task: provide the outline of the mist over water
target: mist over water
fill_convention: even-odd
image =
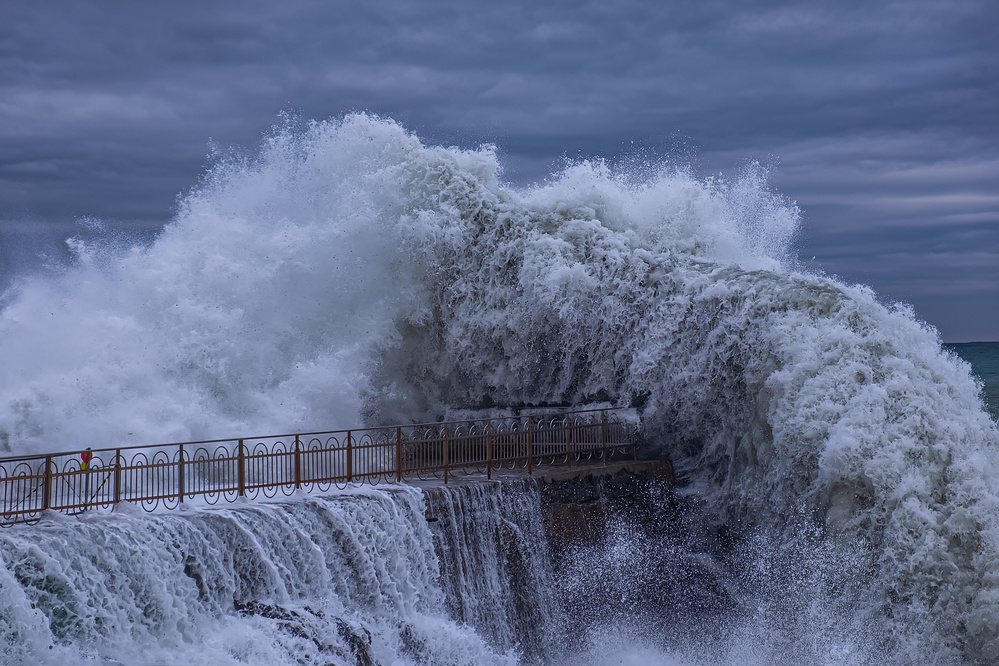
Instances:
[[[614,626],[649,637],[649,625],[662,627],[660,640],[582,645],[579,661],[604,664],[615,655],[640,663],[651,653],[663,663],[994,663],[999,657],[999,508],[995,488],[999,435],[966,364],[940,347],[939,336],[904,306],[885,305],[868,289],[805,272],[793,262],[798,210],[767,187],[765,171],[751,166],[733,181],[704,181],[676,168],[617,174],[600,162],[576,163],[544,185],[522,190],[505,186],[493,150],[466,151],[425,146],[390,120],[355,114],[340,120],[277,128],[253,157],[221,156],[154,243],[139,247],[72,240],[75,263],[54,274],[24,279],[4,295],[0,323],[0,448],[19,453],[432,419],[465,409],[596,402],[638,406],[649,454],[673,459],[701,534],[680,546],[644,544],[687,561],[704,556],[730,601],[711,618],[716,639],[696,654],[670,651],[670,614],[616,613]],[[669,558],[631,582],[636,590],[655,585]],[[640,538],[621,538],[622,556],[633,553]]]

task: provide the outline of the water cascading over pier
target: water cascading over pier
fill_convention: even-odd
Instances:
[[[0,532],[5,605],[1,609],[4,663],[75,664],[103,663],[324,664],[480,664],[551,663],[565,646],[567,626],[558,593],[539,481],[514,475],[501,481],[469,480],[457,486],[350,488],[325,496],[300,495],[282,501],[148,514],[125,503],[114,513],[75,518],[51,516],[37,525],[20,525]],[[618,467],[597,466],[596,473],[629,474]]]

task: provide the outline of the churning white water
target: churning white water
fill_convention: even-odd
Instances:
[[[56,274],[25,278],[3,297],[0,330],[0,448],[13,452],[193,439],[432,418],[470,408],[603,401],[640,407],[648,450],[672,457],[704,532],[694,546],[721,563],[732,604],[712,619],[715,638],[698,643],[692,626],[684,638],[694,649],[674,653],[644,620],[628,624],[619,612],[609,636],[578,649],[577,661],[641,663],[652,653],[662,663],[859,663],[999,662],[999,503],[995,487],[999,432],[985,412],[967,365],[940,349],[939,336],[904,307],[883,305],[870,290],[804,272],[794,265],[791,243],[800,219],[794,206],[768,190],[763,172],[750,168],[735,182],[704,182],[676,169],[619,175],[600,163],[578,163],[543,186],[521,191],[502,184],[495,152],[426,147],[391,121],[357,115],[273,132],[255,157],[222,157],[151,246],[135,247],[75,239],[76,263]],[[133,655],[149,646],[196,661],[204,648],[235,663],[270,663],[274,643],[225,634],[226,609],[198,600],[197,589],[174,590],[154,572],[188,517],[148,518],[162,552],[147,557],[151,570],[120,576],[121,607],[158,602],[148,623],[138,611],[113,610],[92,633],[57,633],[66,604],[57,593],[29,604],[8,556],[0,595],[8,645],[26,655],[57,653],[88,640],[88,654]],[[408,551],[387,556],[412,608],[357,610],[331,582],[309,602],[338,604],[335,615],[377,634],[388,621],[446,615],[433,593],[432,559],[399,562]],[[62,544],[16,546],[42,562],[51,549],[91,548],[93,523],[72,520],[18,533],[18,538]],[[482,638],[468,629],[434,620],[458,653]],[[339,576],[337,565],[310,557],[302,576]],[[403,638],[393,627],[380,639],[390,655]],[[263,594],[266,599],[297,599],[279,586]],[[75,570],[74,565],[36,564],[39,572]],[[480,658],[442,657],[440,663],[478,663]],[[133,545],[154,541],[128,535],[114,538]],[[203,566],[220,557],[206,544]],[[650,574],[627,585],[656,585]]]
[[[514,656],[495,653],[469,628],[448,620],[437,584],[438,566],[420,492],[409,487],[384,490],[355,490],[330,497],[209,511],[183,511],[169,515],[121,514],[47,520],[32,529],[14,528],[0,535],[4,567],[0,579],[0,655],[4,664],[283,664],[374,663],[515,664]]]

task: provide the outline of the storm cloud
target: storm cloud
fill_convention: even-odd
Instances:
[[[282,112],[320,119],[359,109],[392,117],[430,143],[497,146],[509,181],[522,185],[541,181],[568,159],[602,157],[613,163],[669,162],[688,165],[703,176],[737,171],[753,159],[770,166],[772,184],[801,207],[805,221],[798,254],[804,265],[872,286],[887,299],[907,301],[948,340],[999,339],[999,41],[999,5],[991,0],[878,2],[512,2],[483,5],[449,1],[144,3],[79,1],[5,4],[0,24],[0,253],[6,276],[38,264],[40,255],[58,256],[63,238],[96,227],[147,238],[171,218],[177,196],[196,184],[212,145],[253,147]]]

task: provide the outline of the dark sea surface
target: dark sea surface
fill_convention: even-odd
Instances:
[[[970,343],[960,343],[943,345],[952,350],[960,357],[971,365],[974,373],[984,384],[984,397],[989,411],[993,418],[999,420],[999,342],[974,342]]]

